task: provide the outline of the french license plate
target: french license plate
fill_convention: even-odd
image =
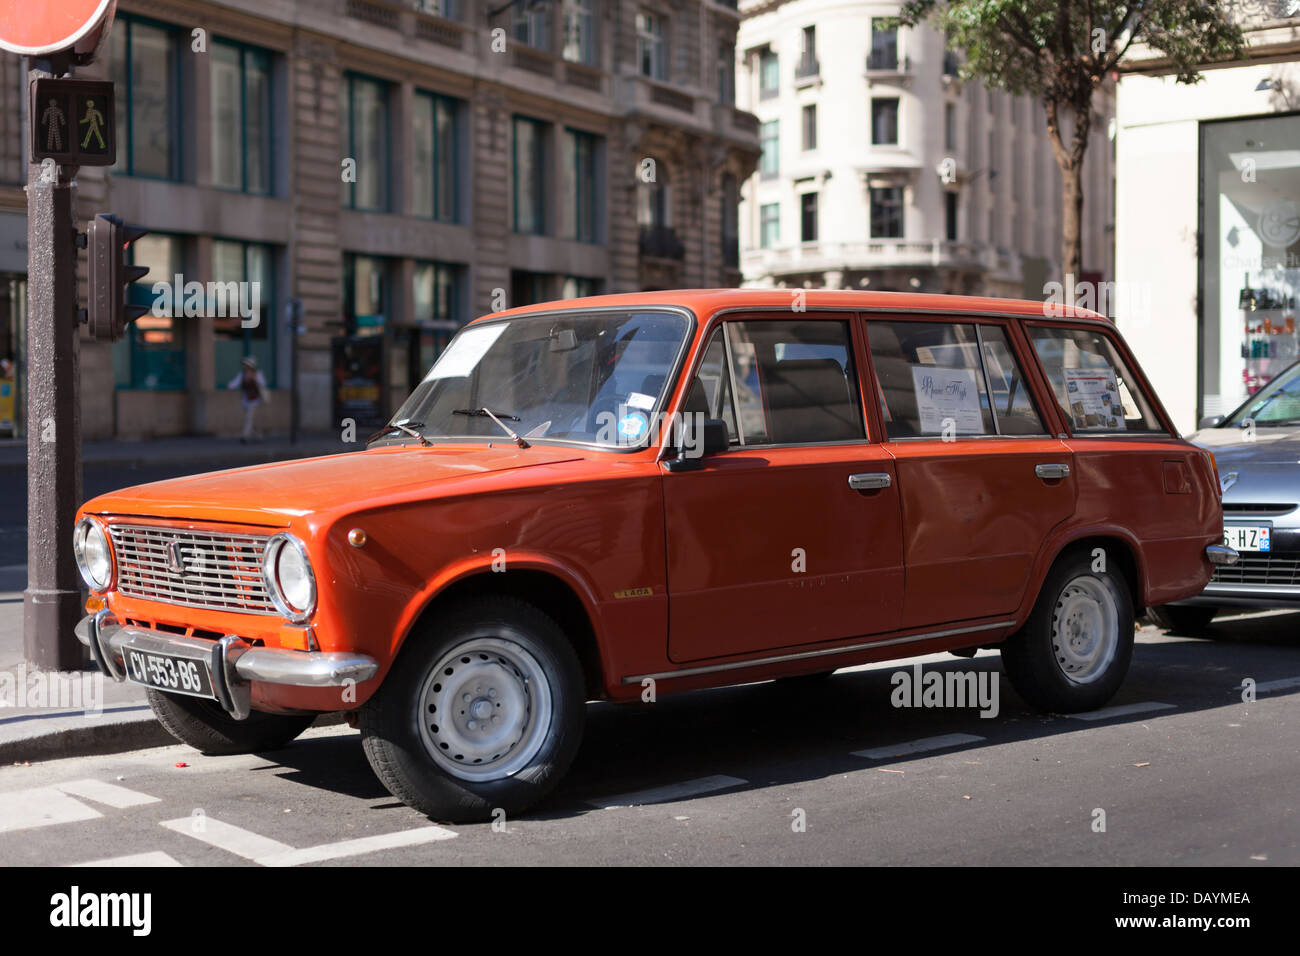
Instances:
[[[205,663],[194,659],[126,648],[127,678],[133,682],[165,691],[212,699],[216,698],[208,667]]]
[[[1270,526],[1248,525],[1234,525],[1224,527],[1224,544],[1240,552],[1269,552],[1271,548],[1271,530]]]

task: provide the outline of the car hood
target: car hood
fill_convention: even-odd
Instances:
[[[1190,436],[1189,440],[1213,452],[1223,488],[1223,504],[1225,511],[1232,511],[1234,505],[1274,505],[1295,507],[1300,504],[1300,429],[1256,427],[1254,440],[1246,440],[1243,430],[1232,427],[1203,429]],[[1274,508],[1279,514],[1286,513],[1286,507]]]
[[[1292,427],[1279,428],[1259,426],[1254,429],[1254,439],[1247,439],[1247,431],[1235,426],[1224,428],[1209,428],[1198,431],[1189,436],[1189,440],[1213,452],[1222,473],[1225,462],[1249,462],[1255,464],[1275,464],[1295,466],[1300,464],[1300,429]]]
[[[295,517],[385,498],[459,478],[558,463],[584,457],[573,449],[534,445],[524,450],[506,442],[483,445],[387,446],[335,455],[256,465],[177,478],[130,487],[102,495],[86,503],[82,510],[90,513],[143,515],[285,526]]]

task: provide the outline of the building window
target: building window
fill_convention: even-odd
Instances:
[[[451,20],[458,20],[460,16],[460,10],[461,0],[417,0],[417,8],[423,12]]]
[[[187,385],[183,290],[172,288],[170,296],[157,297],[153,294],[151,282],[166,282],[171,288],[175,275],[184,273],[181,237],[151,232],[128,246],[127,254],[132,264],[146,266],[150,271],[145,281],[134,283],[127,293],[131,304],[144,306],[152,310],[127,326],[127,337],[113,345],[114,380],[116,388],[183,391]]]
[[[804,151],[810,151],[817,148],[817,108],[815,104],[809,104],[802,107],[802,147]]]
[[[760,139],[761,153],[759,167],[761,178],[766,179],[775,178],[779,172],[779,121],[773,120],[761,124],[760,131]]]
[[[512,270],[509,306],[513,308],[551,300],[550,286],[552,277],[548,274],[521,270]]]
[[[796,67],[796,77],[800,78],[816,76],[819,72],[819,65],[816,53],[816,26],[807,26],[802,29],[802,38],[801,57]]]
[[[990,130],[988,137],[988,145],[987,160],[989,169],[988,178],[988,187],[990,192],[996,192],[998,172],[997,171],[997,140],[994,131]]]
[[[271,193],[271,85],[270,56],[266,51],[215,40],[212,47],[210,87],[212,158],[212,181],[214,186],[258,194]]]
[[[544,200],[544,141],[546,124],[528,118],[516,116],[514,120],[513,153],[513,185],[514,231],[522,233],[541,234],[545,231]]]
[[[562,282],[561,299],[567,299],[584,298],[601,294],[602,281],[598,279],[576,276],[565,276]]]
[[[721,232],[723,265],[727,268],[739,269],[739,243],[738,230],[739,208],[739,189],[736,177],[728,172],[721,177],[722,207],[722,223]]]
[[[897,28],[891,25],[888,18],[872,17],[871,22],[871,51],[869,55],[868,68],[872,70],[898,70],[898,35]]]
[[[442,96],[417,92],[414,99],[412,122],[413,160],[413,214],[446,222],[458,222],[457,206],[459,158],[457,121],[459,109],[456,101]]]
[[[110,77],[115,84],[116,126],[119,141],[117,162],[113,171],[124,174],[176,180],[181,178],[181,125],[180,102],[183,94],[178,53],[178,31],[120,17],[110,34]]]
[[[345,207],[362,210],[387,211],[389,207],[390,158],[389,154],[390,128],[387,84],[348,73],[341,87],[341,128],[347,157],[355,161],[355,182],[343,181],[342,202]]]
[[[276,316],[273,271],[273,252],[270,246],[233,241],[213,240],[213,279],[223,291],[227,307],[223,309],[216,303],[212,303],[214,336],[214,378],[218,387],[234,387],[227,384],[240,376],[242,359],[251,356],[257,360],[259,368],[270,387],[275,387],[276,357]]]
[[[344,255],[344,315],[346,330],[349,335],[379,335],[394,318],[391,314],[390,273],[389,261],[383,258],[358,255],[349,253]]]
[[[646,12],[639,12],[636,16],[637,54],[638,69],[641,74],[656,80],[663,81],[667,79],[667,68],[664,18],[660,15]]]
[[[564,0],[563,10],[564,40],[562,55],[565,60],[592,66],[599,66],[598,23],[594,10],[596,0]]]
[[[779,242],[779,223],[780,219],[779,212],[779,203],[771,203],[760,206],[760,248],[774,248]]]
[[[958,193],[954,191],[945,191],[945,215],[946,237],[948,241],[956,241],[958,237],[958,204],[959,200]]]
[[[533,48],[548,51],[552,50],[551,21],[552,3],[548,0],[516,0],[513,13],[513,36],[516,41]]]
[[[801,242],[807,243],[818,241],[818,193],[811,192],[800,195],[800,202]]]
[[[956,150],[956,113],[954,104],[946,103],[944,110],[944,126],[945,148],[949,150]]]
[[[779,92],[779,61],[776,53],[770,49],[765,49],[759,55],[759,85],[760,99],[768,99],[776,97]]]
[[[600,239],[599,216],[603,195],[599,172],[601,139],[592,134],[566,128],[560,140],[561,193],[562,197],[560,235],[564,238],[587,242],[596,242]]]
[[[720,44],[718,48],[717,70],[718,74],[718,103],[725,105],[734,105],[735,99],[735,47],[730,44]]]
[[[870,189],[870,238],[903,238],[903,186],[889,186],[887,187],[874,187]]]
[[[898,118],[899,100],[895,98],[881,98],[872,100],[872,145],[898,145]]]

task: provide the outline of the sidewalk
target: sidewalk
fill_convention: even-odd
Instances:
[[[195,472],[257,463],[362,450],[365,446],[362,440],[345,445],[337,432],[301,434],[296,444],[291,444],[287,435],[272,436],[260,441],[243,444],[236,438],[201,436],[185,436],[132,441],[114,440],[89,441],[82,444],[82,465],[109,464],[132,467],[171,462],[183,462],[195,465]],[[0,469],[25,469],[27,458],[26,440],[22,439],[0,439]]]

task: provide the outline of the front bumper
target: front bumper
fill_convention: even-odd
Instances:
[[[92,656],[104,672],[118,682],[127,681],[126,655],[129,650],[168,655],[200,662],[209,669],[217,702],[235,719],[246,719],[250,712],[251,682],[316,688],[351,686],[369,679],[378,672],[378,663],[371,657],[359,654],[317,652],[255,646],[235,634],[213,641],[120,624],[109,609],[105,608],[79,622],[75,629],[76,636],[90,649]]]

